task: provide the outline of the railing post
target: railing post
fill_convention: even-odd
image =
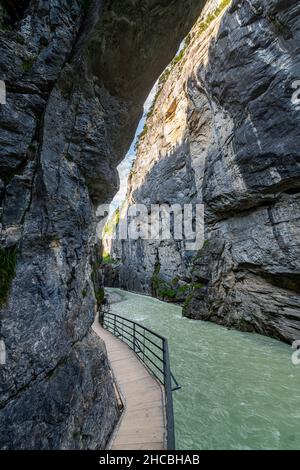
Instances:
[[[116,315],[114,315],[114,336],[116,336]]]
[[[136,351],[136,325],[137,324],[133,323],[133,349],[135,353]]]
[[[172,390],[171,377],[169,357],[168,344],[167,339],[163,339],[163,357],[164,363],[163,367],[164,373],[164,378],[165,398],[166,402],[167,434],[167,450],[175,450],[175,441],[174,420],[173,403]]]

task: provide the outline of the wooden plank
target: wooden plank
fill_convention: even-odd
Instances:
[[[157,428],[154,430],[150,430],[147,432],[142,433],[139,429],[135,432],[131,431],[128,435],[127,432],[127,428],[124,428],[123,431],[119,433],[112,447],[112,451],[114,449],[114,445],[118,446],[123,445],[123,449],[125,450],[127,449],[126,444],[141,444],[145,442],[153,443],[156,442],[160,442],[164,429],[162,428]]]
[[[127,444],[126,446],[126,450],[163,450],[166,448],[160,443],[162,442],[151,442],[149,443],[145,442],[147,443],[131,444]],[[124,450],[124,447],[120,445],[121,446],[116,445],[118,446],[114,446],[114,450]]]
[[[128,345],[124,343],[109,332],[101,327],[96,318],[92,328],[98,336],[105,342],[112,371],[124,402],[125,407],[118,427],[111,441],[110,446],[111,450],[146,450],[161,450],[166,448],[166,443],[165,439],[166,431],[164,397],[163,388],[142,363]]]

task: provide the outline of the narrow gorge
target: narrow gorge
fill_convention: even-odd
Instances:
[[[151,204],[204,204],[204,223],[205,239],[202,249],[195,253],[187,248],[185,240],[111,240],[111,256],[116,264],[106,269],[108,283],[131,291],[149,294],[170,302],[183,302],[183,314],[191,318],[210,321],[245,331],[253,331],[291,343],[299,337],[300,301],[300,224],[299,173],[300,113],[292,99],[294,82],[299,76],[300,4],[295,1],[220,1],[208,2],[180,51],[159,79],[156,96],[137,144],[136,159],[131,170],[127,195],[121,214],[135,204],[145,204],[150,212]]]
[[[204,2],[197,0],[142,0],[24,0],[20,1],[2,0],[0,8],[0,77],[6,88],[6,103],[0,106],[1,147],[0,164],[1,247],[0,256],[1,287],[0,292],[1,346],[5,347],[6,361],[0,365],[0,449],[100,449],[105,447],[119,416],[104,345],[91,330],[97,307],[103,297],[96,234],[96,209],[99,204],[110,202],[118,187],[117,165],[127,151],[142,111],[143,103],[154,82],[173,56],[199,14]]]
[[[185,323],[195,343],[186,360],[200,360],[200,330],[192,329],[206,321],[209,348],[214,344],[212,322],[244,333],[232,338],[231,359],[250,332],[272,337],[280,377],[293,376],[291,362],[286,369],[282,360],[287,347],[273,338],[289,344],[300,338],[300,18],[299,0],[23,0],[0,0],[0,406],[0,450],[105,450],[120,421],[120,400],[106,345],[91,327],[107,303],[105,287],[113,287],[154,297],[144,304],[155,317],[160,307],[152,303],[163,299],[162,331],[171,333],[172,312],[167,308],[172,302],[175,314],[182,307],[183,315],[174,319],[173,347]],[[202,247],[194,251],[186,239],[119,239],[114,236],[129,208],[142,203],[149,213],[152,205],[199,205],[204,208]],[[109,205],[125,182],[117,173],[120,162],[126,162],[140,122],[144,125],[136,141],[134,160],[128,180],[127,197],[105,225],[103,207]],[[130,293],[113,308],[138,321],[141,303]],[[271,357],[269,338],[260,337],[253,377],[267,370],[262,357]],[[209,447],[211,431],[199,419],[195,428],[203,440],[203,448]],[[293,380],[288,417],[293,419],[298,380]],[[206,363],[201,368],[209,387],[214,388],[213,375],[205,377]],[[184,438],[186,422],[180,420],[185,448],[193,441]],[[228,441],[233,448],[240,430],[236,428]],[[285,423],[284,445],[291,446],[288,435],[289,423]],[[225,328],[216,333],[226,345]],[[178,360],[183,377],[189,366]],[[210,371],[214,371],[214,357],[208,354]],[[268,388],[266,384],[261,381],[261,397]],[[282,388],[277,390],[282,401]]]

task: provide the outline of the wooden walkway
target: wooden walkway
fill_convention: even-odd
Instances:
[[[156,379],[152,376],[129,346],[101,327],[97,318],[93,325],[93,329],[99,337],[103,339],[106,345],[108,356],[113,374],[123,402],[124,408],[119,424],[110,442],[109,448],[113,450],[161,450],[166,448],[166,426],[165,417],[164,394],[163,388]]]

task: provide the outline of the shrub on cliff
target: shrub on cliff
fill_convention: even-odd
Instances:
[[[17,253],[15,248],[0,248],[0,307],[6,303],[10,290],[12,282],[15,276],[15,273],[17,261]]]

